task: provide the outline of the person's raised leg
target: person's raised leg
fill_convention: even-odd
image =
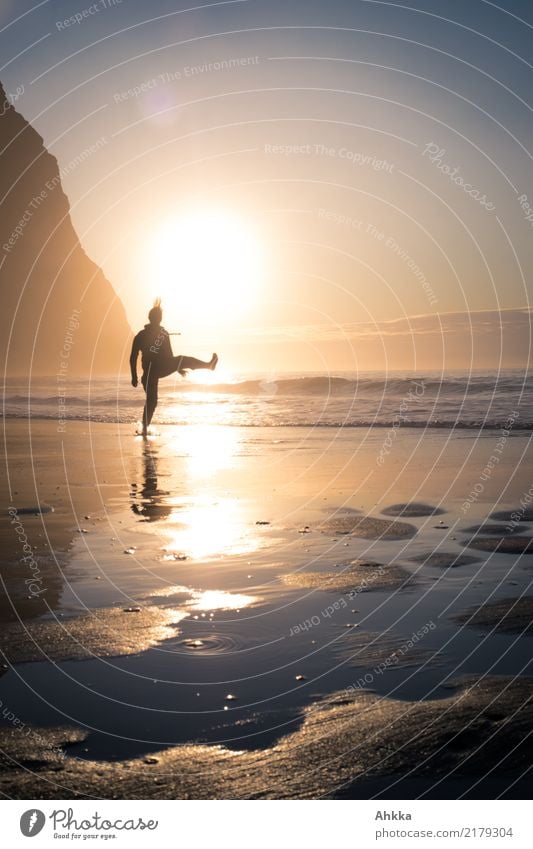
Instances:
[[[158,377],[166,377],[177,370],[182,376],[189,370],[205,369],[210,370],[214,370],[218,362],[218,355],[214,353],[210,361],[203,361],[194,357],[186,356],[179,356],[173,357],[171,361],[164,367],[159,370]]]

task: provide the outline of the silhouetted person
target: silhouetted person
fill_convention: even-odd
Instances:
[[[174,356],[172,351],[169,334],[161,325],[162,317],[162,309],[158,299],[148,314],[149,322],[134,338],[130,357],[131,378],[133,387],[137,387],[138,383],[137,374],[137,363],[139,351],[142,355],[142,364],[143,372],[141,381],[146,394],[146,401],[143,412],[143,435],[146,435],[157,405],[158,397],[158,382],[160,378],[167,376],[177,371],[184,377],[188,370],[204,369],[215,370],[219,357],[214,353],[210,361],[202,361],[193,357],[185,356]]]

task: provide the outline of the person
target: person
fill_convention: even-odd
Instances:
[[[146,394],[146,400],[143,412],[142,434],[146,436],[158,402],[158,380],[177,371],[181,376],[186,376],[188,370],[204,369],[215,370],[219,358],[215,352],[210,361],[203,361],[193,357],[180,355],[174,356],[172,350],[169,333],[161,325],[163,312],[158,298],[148,314],[149,323],[134,337],[130,358],[131,380],[133,388],[138,386],[137,371],[138,354],[142,354],[142,372],[141,382]]]

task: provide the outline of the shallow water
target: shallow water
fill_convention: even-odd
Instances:
[[[388,372],[333,373],[328,375],[300,374],[228,375],[198,372],[183,380],[176,375],[163,380],[157,414],[158,423],[174,425],[214,425],[252,427],[396,427],[408,424],[413,427],[477,429],[503,427],[511,416],[513,430],[530,430],[533,426],[533,376],[520,369],[506,369],[496,374],[479,372],[413,373]],[[133,390],[128,379],[121,377],[117,379],[79,380],[72,378],[62,390],[66,395],[66,409],[62,413],[64,419],[101,422],[137,422],[141,416],[143,394],[141,390]],[[11,417],[56,420],[58,416],[57,380],[34,376],[29,380],[7,380],[4,407],[6,415]]]

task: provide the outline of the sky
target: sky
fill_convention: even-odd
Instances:
[[[3,0],[0,9],[0,77],[16,108],[34,125],[59,163],[75,224],[86,252],[101,266],[125,305],[132,328],[140,328],[155,297],[162,296],[167,329],[180,333],[187,353],[201,355],[221,348],[231,368],[312,370],[441,365],[443,326],[452,366],[468,365],[487,366],[505,350],[508,362],[517,365],[529,358],[533,210],[532,129],[533,6],[528,2],[428,0],[402,3],[373,0],[230,0],[214,3],[120,0],[31,2]]]

